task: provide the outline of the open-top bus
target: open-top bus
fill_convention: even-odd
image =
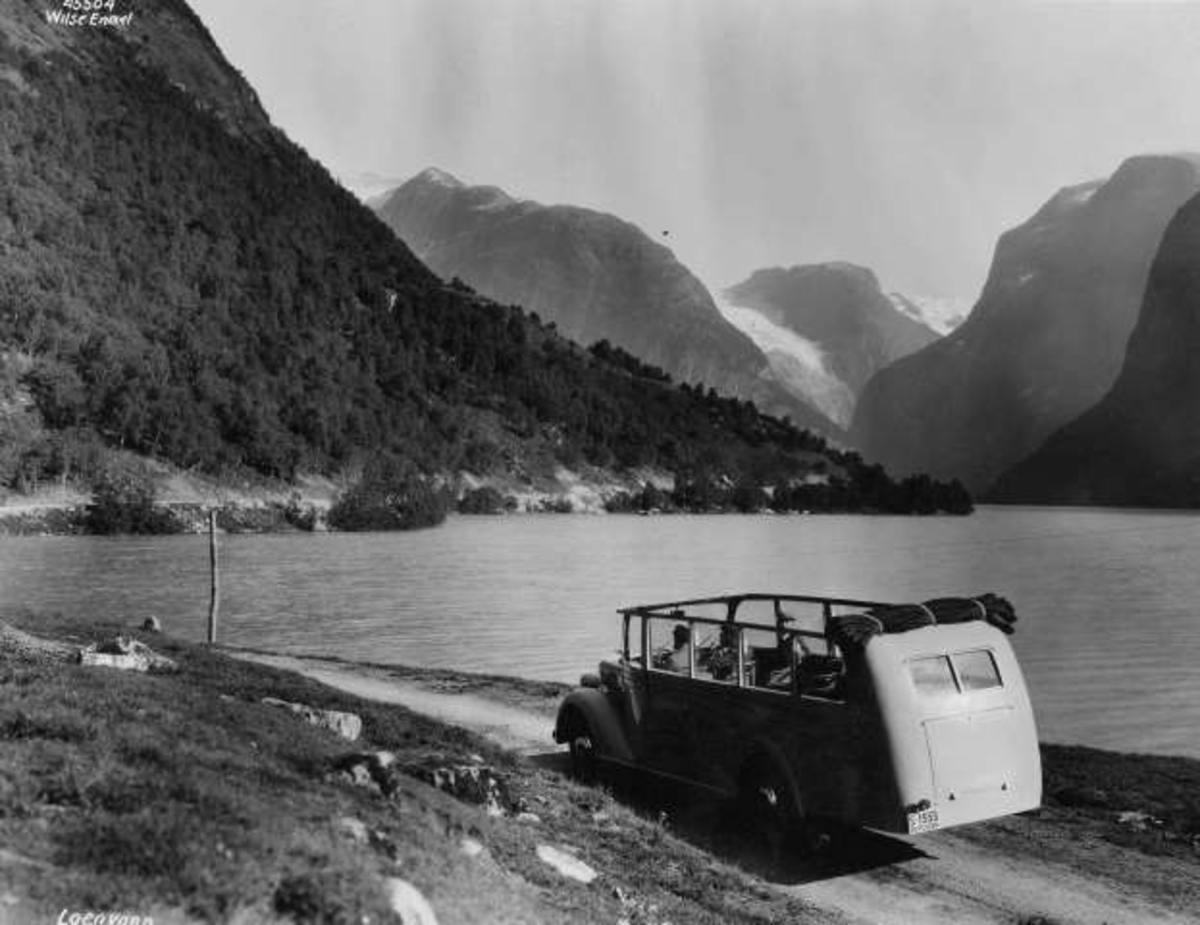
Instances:
[[[907,605],[782,594],[743,594],[620,609],[621,641],[618,652],[563,699],[556,722],[554,739],[569,746],[574,773],[588,779],[607,766],[623,766],[670,778],[744,801],[761,823],[787,830],[814,819],[893,832],[913,834],[1034,809],[1041,800],[1041,769],[1034,718],[1024,680],[1007,636],[1015,617],[1003,598],[958,598]]]

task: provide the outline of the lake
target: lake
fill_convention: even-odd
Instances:
[[[403,534],[242,535],[221,537],[222,588],[220,640],[231,644],[365,660],[573,681],[618,645],[617,606],[753,590],[901,601],[993,591],[1012,600],[1020,618],[1013,641],[1031,688],[1042,740],[1200,757],[1200,517],[1194,513],[984,507],[971,517],[765,516],[532,516],[453,518],[439,529]],[[84,613],[135,624],[153,613],[173,635],[203,639],[208,609],[208,540],[203,535],[155,538],[0,538],[0,607]]]

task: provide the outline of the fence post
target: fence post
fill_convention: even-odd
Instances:
[[[219,605],[219,591],[220,587],[218,545],[217,536],[217,513],[214,509],[209,512],[209,542],[211,570],[211,592],[208,625],[208,644],[215,644],[217,637],[217,629]]]

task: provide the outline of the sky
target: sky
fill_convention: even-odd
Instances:
[[[1108,175],[1127,157],[1146,152],[1200,151],[1200,3],[1111,0],[509,0],[190,0],[226,55],[254,86],[274,123],[342,179],[368,172],[404,179],[434,165],[469,183],[498,185],[518,198],[586,206],[625,217],[668,246],[715,291],[738,282],[760,267],[844,260],[871,267],[889,291],[973,300],[982,288],[998,234],[1026,219],[1060,187]]]

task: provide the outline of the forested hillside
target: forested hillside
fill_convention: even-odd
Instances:
[[[502,307],[432,275],[391,232],[298,147],[268,125],[251,91],[226,64],[198,21],[182,3],[166,0],[126,31],[51,27],[38,6],[18,0],[2,0],[0,8],[0,339],[8,396],[33,395],[33,406],[0,400],[7,433],[5,482],[36,472],[50,476],[95,455],[95,445],[117,446],[206,471],[247,469],[287,479],[303,471],[331,471],[384,454],[427,474],[481,471],[511,464],[494,439],[497,420],[507,434],[549,445],[560,461],[624,468],[646,464],[680,474],[777,484],[804,477],[818,461],[853,480],[857,459],[826,460],[824,441],[758,413],[750,404],[671,384],[664,374],[612,349],[583,350],[515,307]]]

